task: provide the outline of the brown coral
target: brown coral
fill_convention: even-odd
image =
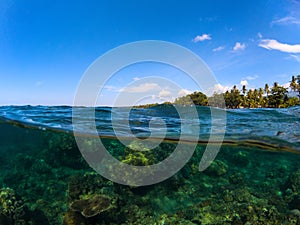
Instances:
[[[76,212],[72,211],[68,211],[64,216],[63,223],[63,225],[82,225],[86,224],[85,222],[85,218],[80,214],[79,214]]]
[[[82,199],[73,201],[70,206],[71,210],[80,212],[83,216],[87,218],[96,216],[97,215],[112,208],[114,205],[112,199],[109,197],[104,195],[100,195],[96,194],[98,195],[93,195],[93,196],[87,199]]]

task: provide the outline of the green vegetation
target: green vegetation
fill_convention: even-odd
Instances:
[[[174,103],[177,104],[190,104],[194,103],[196,105],[207,106],[208,104],[208,97],[204,94],[201,92],[195,92],[193,93],[176,99]]]
[[[241,91],[235,86],[230,90],[220,94],[214,93],[212,97],[208,97],[201,92],[195,92],[186,96],[180,97],[175,100],[174,104],[178,104],[189,105],[193,103],[197,105],[203,106],[212,105],[210,106],[222,107],[222,102],[226,101],[225,102],[225,106],[228,108],[257,108],[261,107],[278,108],[283,108],[298,105],[300,104],[300,75],[296,76],[298,77],[293,76],[290,82],[290,87],[292,91],[299,93],[297,97],[288,97],[288,88],[280,86],[276,81],[271,88],[266,83],[264,88],[252,89],[247,90],[247,88],[244,84]]]

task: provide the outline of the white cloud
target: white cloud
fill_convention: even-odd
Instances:
[[[254,76],[247,76],[246,79],[249,80],[254,80],[258,78],[260,76],[256,75],[252,75]]]
[[[177,93],[178,97],[181,97],[192,93],[192,91],[186,89],[182,89]]]
[[[136,81],[140,80],[140,78],[138,77],[134,77],[133,80]]]
[[[236,42],[235,46],[233,48],[234,51],[244,50],[246,47],[246,45],[242,43],[242,45],[240,42]]]
[[[261,33],[259,32],[258,31],[257,35],[260,40],[262,37],[263,37]]]
[[[211,40],[212,39],[210,35],[211,34],[204,34],[200,35],[198,35],[192,40],[195,44],[196,43],[200,41]]]
[[[161,98],[164,98],[172,96],[171,92],[169,90],[165,89],[164,89],[160,91],[158,96]]]
[[[287,16],[280,19],[276,20],[275,20],[271,22],[271,25],[277,24],[282,25],[286,25],[293,24],[300,25],[300,19],[298,19],[294,17],[290,16]]]
[[[290,87],[290,83],[285,83],[281,85],[285,88],[289,88]]]
[[[224,46],[220,46],[218,47],[213,49],[214,52],[223,50],[224,48]]]
[[[125,88],[120,90],[121,92],[125,91],[123,92],[134,93],[143,93],[155,90],[159,90],[161,89],[159,85],[155,83],[143,83],[137,86],[133,86],[127,87]]]
[[[104,86],[98,86],[99,89],[103,89],[109,91],[118,92],[119,90],[120,89],[115,86],[110,85],[106,85]]]
[[[230,87],[228,86],[224,86],[220,84],[215,84],[213,88],[206,93],[208,95],[212,95],[214,93],[223,93],[227,91],[228,90],[230,90]]]
[[[298,62],[300,62],[300,56],[298,55],[291,54],[290,56]]]
[[[243,86],[243,85],[247,86],[248,85],[248,81],[246,80],[241,80],[240,84]]]
[[[173,102],[175,100],[174,93],[173,93],[169,90],[167,89],[169,88],[164,88],[166,89],[162,89],[157,95],[155,94],[151,96],[152,100],[155,100],[161,102],[167,102],[165,101]]]
[[[259,46],[269,50],[278,50],[283,52],[292,53],[300,53],[300,44],[291,45],[289,44],[281,43],[276,40],[272,39],[264,39],[260,41]]]

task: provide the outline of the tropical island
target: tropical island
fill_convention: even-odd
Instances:
[[[243,85],[240,91],[235,84],[232,89],[228,90],[224,93],[215,93],[211,96],[208,96],[203,93],[199,91],[194,92],[185,96],[176,98],[174,102],[167,102],[161,103],[164,104],[168,104],[189,105],[194,104],[199,106],[203,106],[224,107],[231,109],[244,108],[285,108],[298,105],[300,104],[300,75],[292,76],[289,87],[285,87],[276,83],[275,81],[271,87],[266,82],[264,88],[247,89],[246,85]],[[157,106],[162,104],[154,103],[154,104],[141,105],[136,107],[148,107]],[[290,87],[290,93],[288,90]]]

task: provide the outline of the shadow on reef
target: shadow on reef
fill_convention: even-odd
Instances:
[[[9,188],[0,189],[0,224],[3,225],[21,225],[30,224],[34,225],[45,224],[45,225],[50,224],[45,216],[42,211],[38,210],[30,211],[23,201],[19,196],[17,196],[14,190]]]

